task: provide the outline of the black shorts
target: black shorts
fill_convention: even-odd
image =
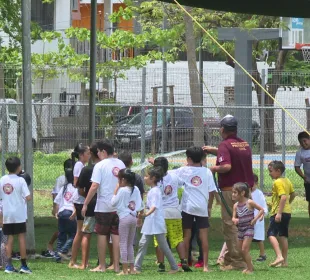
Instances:
[[[195,216],[182,211],[182,225],[183,229],[192,229],[194,221],[195,218],[197,229],[200,229],[209,228],[209,224],[208,217]]]
[[[116,212],[100,213],[102,212],[95,212],[95,220],[96,222],[94,231],[99,235],[107,235],[107,236],[111,234],[115,235],[119,235],[119,230],[118,232],[119,224],[119,218]]]
[[[306,201],[310,202],[310,183],[304,183],[305,193]]]
[[[269,227],[267,233],[267,237],[272,236],[279,236],[288,237],[288,233],[289,223],[291,218],[291,214],[286,213],[282,213],[282,218],[280,223],[278,223],[275,221],[275,217],[276,215],[271,216],[270,218],[270,222]]]
[[[74,206],[76,210],[76,215],[78,222],[79,220],[82,221],[84,220],[84,217],[83,217],[81,212],[83,207],[83,204],[78,204],[74,203]]]
[[[17,235],[22,233],[26,233],[26,224],[25,222],[23,223],[7,224],[3,224],[3,234],[6,235]]]

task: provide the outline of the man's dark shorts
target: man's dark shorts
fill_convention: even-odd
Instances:
[[[94,231],[99,235],[108,235],[112,234],[115,235],[119,235],[118,229],[119,225],[119,218],[116,212],[103,213],[99,212],[95,212],[95,218],[96,222]]]
[[[276,215],[271,216],[270,218],[270,222],[269,227],[267,233],[267,237],[274,236],[274,237],[279,236],[288,237],[288,233],[289,223],[291,218],[291,214],[286,213],[282,213],[282,216],[280,224],[275,221],[275,217]]]
[[[310,202],[310,183],[306,183],[304,184],[305,192],[306,201]]]
[[[197,227],[197,229],[202,229],[209,228],[209,224],[208,217],[195,216],[187,213],[186,212],[182,212],[182,225],[183,229],[192,229],[192,227],[195,219]]]

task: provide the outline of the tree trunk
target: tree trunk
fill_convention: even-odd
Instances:
[[[196,52],[196,39],[194,33],[194,24],[192,19],[188,15],[184,15],[184,19],[186,27],[186,34],[185,32],[186,40],[186,44],[188,65],[189,73],[190,93],[192,105],[200,106],[202,105],[201,94],[200,95],[199,80],[197,71]],[[203,113],[203,108],[195,108],[194,106],[193,111],[194,115],[194,119],[193,126],[194,124],[193,141],[194,146],[204,146],[204,136]],[[188,12],[191,13],[192,8],[187,8]]]
[[[273,107],[265,110],[264,122],[265,128],[264,132],[265,134],[265,139],[264,148],[265,152],[275,152],[276,147],[274,133],[275,132],[274,128],[275,118],[274,120],[275,115],[274,108],[274,100],[267,94],[265,94],[265,107]],[[278,56],[276,63],[275,71],[272,73],[272,77],[271,84],[269,84],[269,92],[274,99],[275,99],[277,91],[281,84],[282,71],[283,71],[288,50],[280,50]],[[253,76],[261,85],[261,78],[257,70],[257,66],[256,61],[253,65]],[[255,84],[255,88],[257,93],[258,103],[261,107],[261,98],[262,90],[259,86]]]

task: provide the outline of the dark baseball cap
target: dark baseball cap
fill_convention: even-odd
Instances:
[[[230,115],[226,115],[221,121],[220,123],[221,127],[237,127],[238,123],[237,119],[234,116]]]

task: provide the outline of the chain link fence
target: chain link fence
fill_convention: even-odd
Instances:
[[[189,72],[184,64],[168,66],[167,75],[167,90],[163,89],[162,82],[164,73],[158,64],[150,65],[144,70],[131,70],[122,72],[112,69],[115,78],[107,82],[105,78],[98,77],[97,81],[95,139],[109,138],[114,144],[117,152],[125,149],[132,152],[137,170],[141,171],[140,165],[150,155],[168,153],[171,167],[183,165],[185,161],[184,149],[194,144],[217,146],[221,140],[219,132],[219,122],[223,116],[230,113],[245,117],[250,111],[252,118],[245,127],[242,118],[238,121],[242,124],[238,132],[241,136],[246,135],[250,138],[253,154],[253,168],[262,180],[261,185],[266,192],[270,191],[272,182],[268,175],[267,166],[270,161],[275,159],[285,161],[287,169],[286,175],[292,180],[299,193],[303,195],[303,182],[294,171],[294,156],[299,146],[297,135],[302,129],[296,122],[309,129],[310,118],[307,98],[310,96],[310,74],[293,72],[278,73],[270,70],[263,79],[267,89],[276,99],[295,119],[294,120],[252,83],[250,93],[235,93],[235,70],[222,63],[214,62],[204,64],[203,91],[197,91],[191,96],[190,91]],[[34,151],[34,189],[39,190],[51,190],[57,177],[63,173],[63,161],[68,158],[77,143],[88,144],[89,112],[88,102],[89,88],[87,81],[88,69],[33,69],[32,139]],[[1,134],[0,145],[1,149],[2,173],[6,172],[3,164],[8,156],[14,154],[23,155],[22,100],[20,73],[18,67],[9,69],[0,69],[0,97]],[[250,94],[251,106],[237,106],[235,100],[236,94],[248,99]],[[207,165],[215,164],[215,158],[210,156]],[[252,74],[261,79],[263,74],[258,72]],[[200,77],[196,72],[196,81]],[[4,95],[13,97],[4,99]]]

